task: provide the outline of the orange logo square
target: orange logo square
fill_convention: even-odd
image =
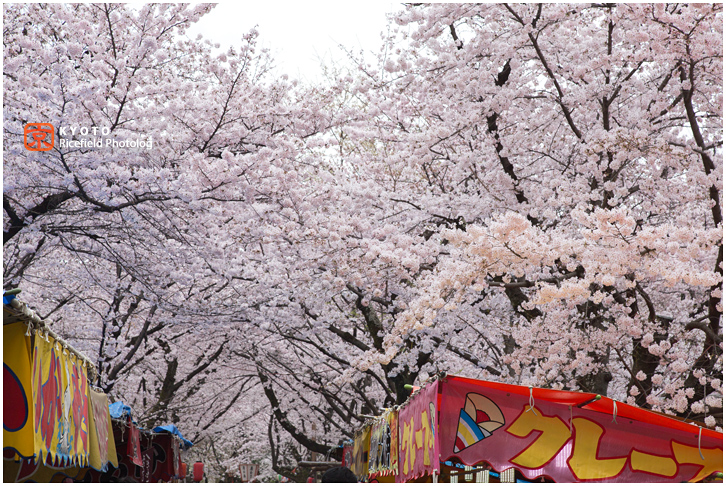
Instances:
[[[34,151],[50,151],[54,146],[54,128],[52,124],[46,123],[27,123],[24,129],[24,144],[27,150]]]

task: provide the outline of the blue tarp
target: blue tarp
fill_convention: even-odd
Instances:
[[[14,295],[3,295],[3,304],[6,305],[10,305],[11,301],[17,297]]]
[[[131,412],[131,408],[127,405],[120,401],[114,403],[109,405],[109,411],[112,418],[118,419],[123,418],[126,414],[130,417],[132,416]]]
[[[182,441],[183,447],[185,450],[193,446],[192,442],[184,438],[181,433],[175,425],[166,425],[160,426],[155,427],[152,431],[157,433],[162,432],[168,432],[179,437]]]
[[[173,425],[156,426],[152,431],[157,433],[164,432],[168,432],[180,438],[182,442],[183,446],[185,450],[193,446],[192,442],[184,438],[183,436],[176,426],[172,424]]]
[[[193,446],[192,442],[184,438],[183,436],[176,426],[172,424],[172,425],[157,426],[151,431],[156,433],[165,432],[175,435],[181,439],[183,449],[186,450]],[[127,415],[132,418],[131,408],[120,401],[119,401],[109,405],[109,411],[112,418],[119,419]]]

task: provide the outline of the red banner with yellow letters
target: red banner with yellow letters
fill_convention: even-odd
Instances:
[[[395,482],[406,482],[427,475],[431,475],[440,469],[439,460],[439,441],[436,436],[437,432],[438,391],[439,381],[429,384],[424,388],[419,390],[402,408],[399,412],[399,441],[398,474]]]
[[[583,481],[640,483],[697,481],[723,469],[723,434],[592,394],[524,387],[449,376],[442,380],[438,436],[442,461],[453,459],[468,465],[486,462],[498,471],[515,468],[530,480],[544,475],[558,482],[578,482]],[[400,412],[401,428],[401,464],[404,468],[407,456],[404,443],[416,434],[417,421],[404,430],[405,418],[425,411],[422,405],[410,414],[406,413],[410,405]],[[420,463],[417,456],[414,464],[418,473]],[[410,473],[400,479],[413,477]]]

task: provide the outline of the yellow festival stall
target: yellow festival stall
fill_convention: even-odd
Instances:
[[[96,370],[91,361],[60,337],[24,303],[15,297],[16,292],[5,292],[3,299],[3,423],[3,482],[40,482],[126,480],[146,481],[155,480],[167,481],[181,477],[182,466],[179,450],[192,446],[174,426],[164,426],[140,433],[130,416],[130,408],[112,419],[108,396],[88,384],[96,377]],[[139,437],[139,447],[134,456],[129,456],[130,436]],[[155,450],[163,451],[164,461],[154,454]],[[123,448],[117,451],[116,442]]]
[[[511,385],[453,376],[444,376],[415,391],[406,403],[370,420],[356,433],[353,442],[344,446],[344,464],[351,468],[360,480],[376,482],[619,482],[637,483],[660,482],[694,482],[723,477],[723,434],[704,426],[636,407],[594,394]]]
[[[95,376],[95,368],[87,358],[54,333],[31,309],[11,294],[3,296],[3,348],[4,374],[3,403],[4,407],[3,422],[4,482],[28,481],[51,482],[69,478],[78,479],[90,466],[103,471],[110,465],[117,466],[116,453],[113,440],[107,440],[112,429],[106,394],[90,390],[88,372]]]

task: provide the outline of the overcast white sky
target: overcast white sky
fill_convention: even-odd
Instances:
[[[380,34],[387,28],[386,14],[401,8],[401,3],[382,0],[368,0],[364,2],[302,1],[258,1],[221,2],[213,11],[188,30],[188,35],[193,38],[199,33],[226,48],[230,45],[238,45],[243,34],[257,25],[261,45],[270,49],[279,72],[311,81],[319,77],[321,59],[328,63],[343,58],[344,54],[337,46],[341,44],[350,49],[378,52],[381,42]]]

